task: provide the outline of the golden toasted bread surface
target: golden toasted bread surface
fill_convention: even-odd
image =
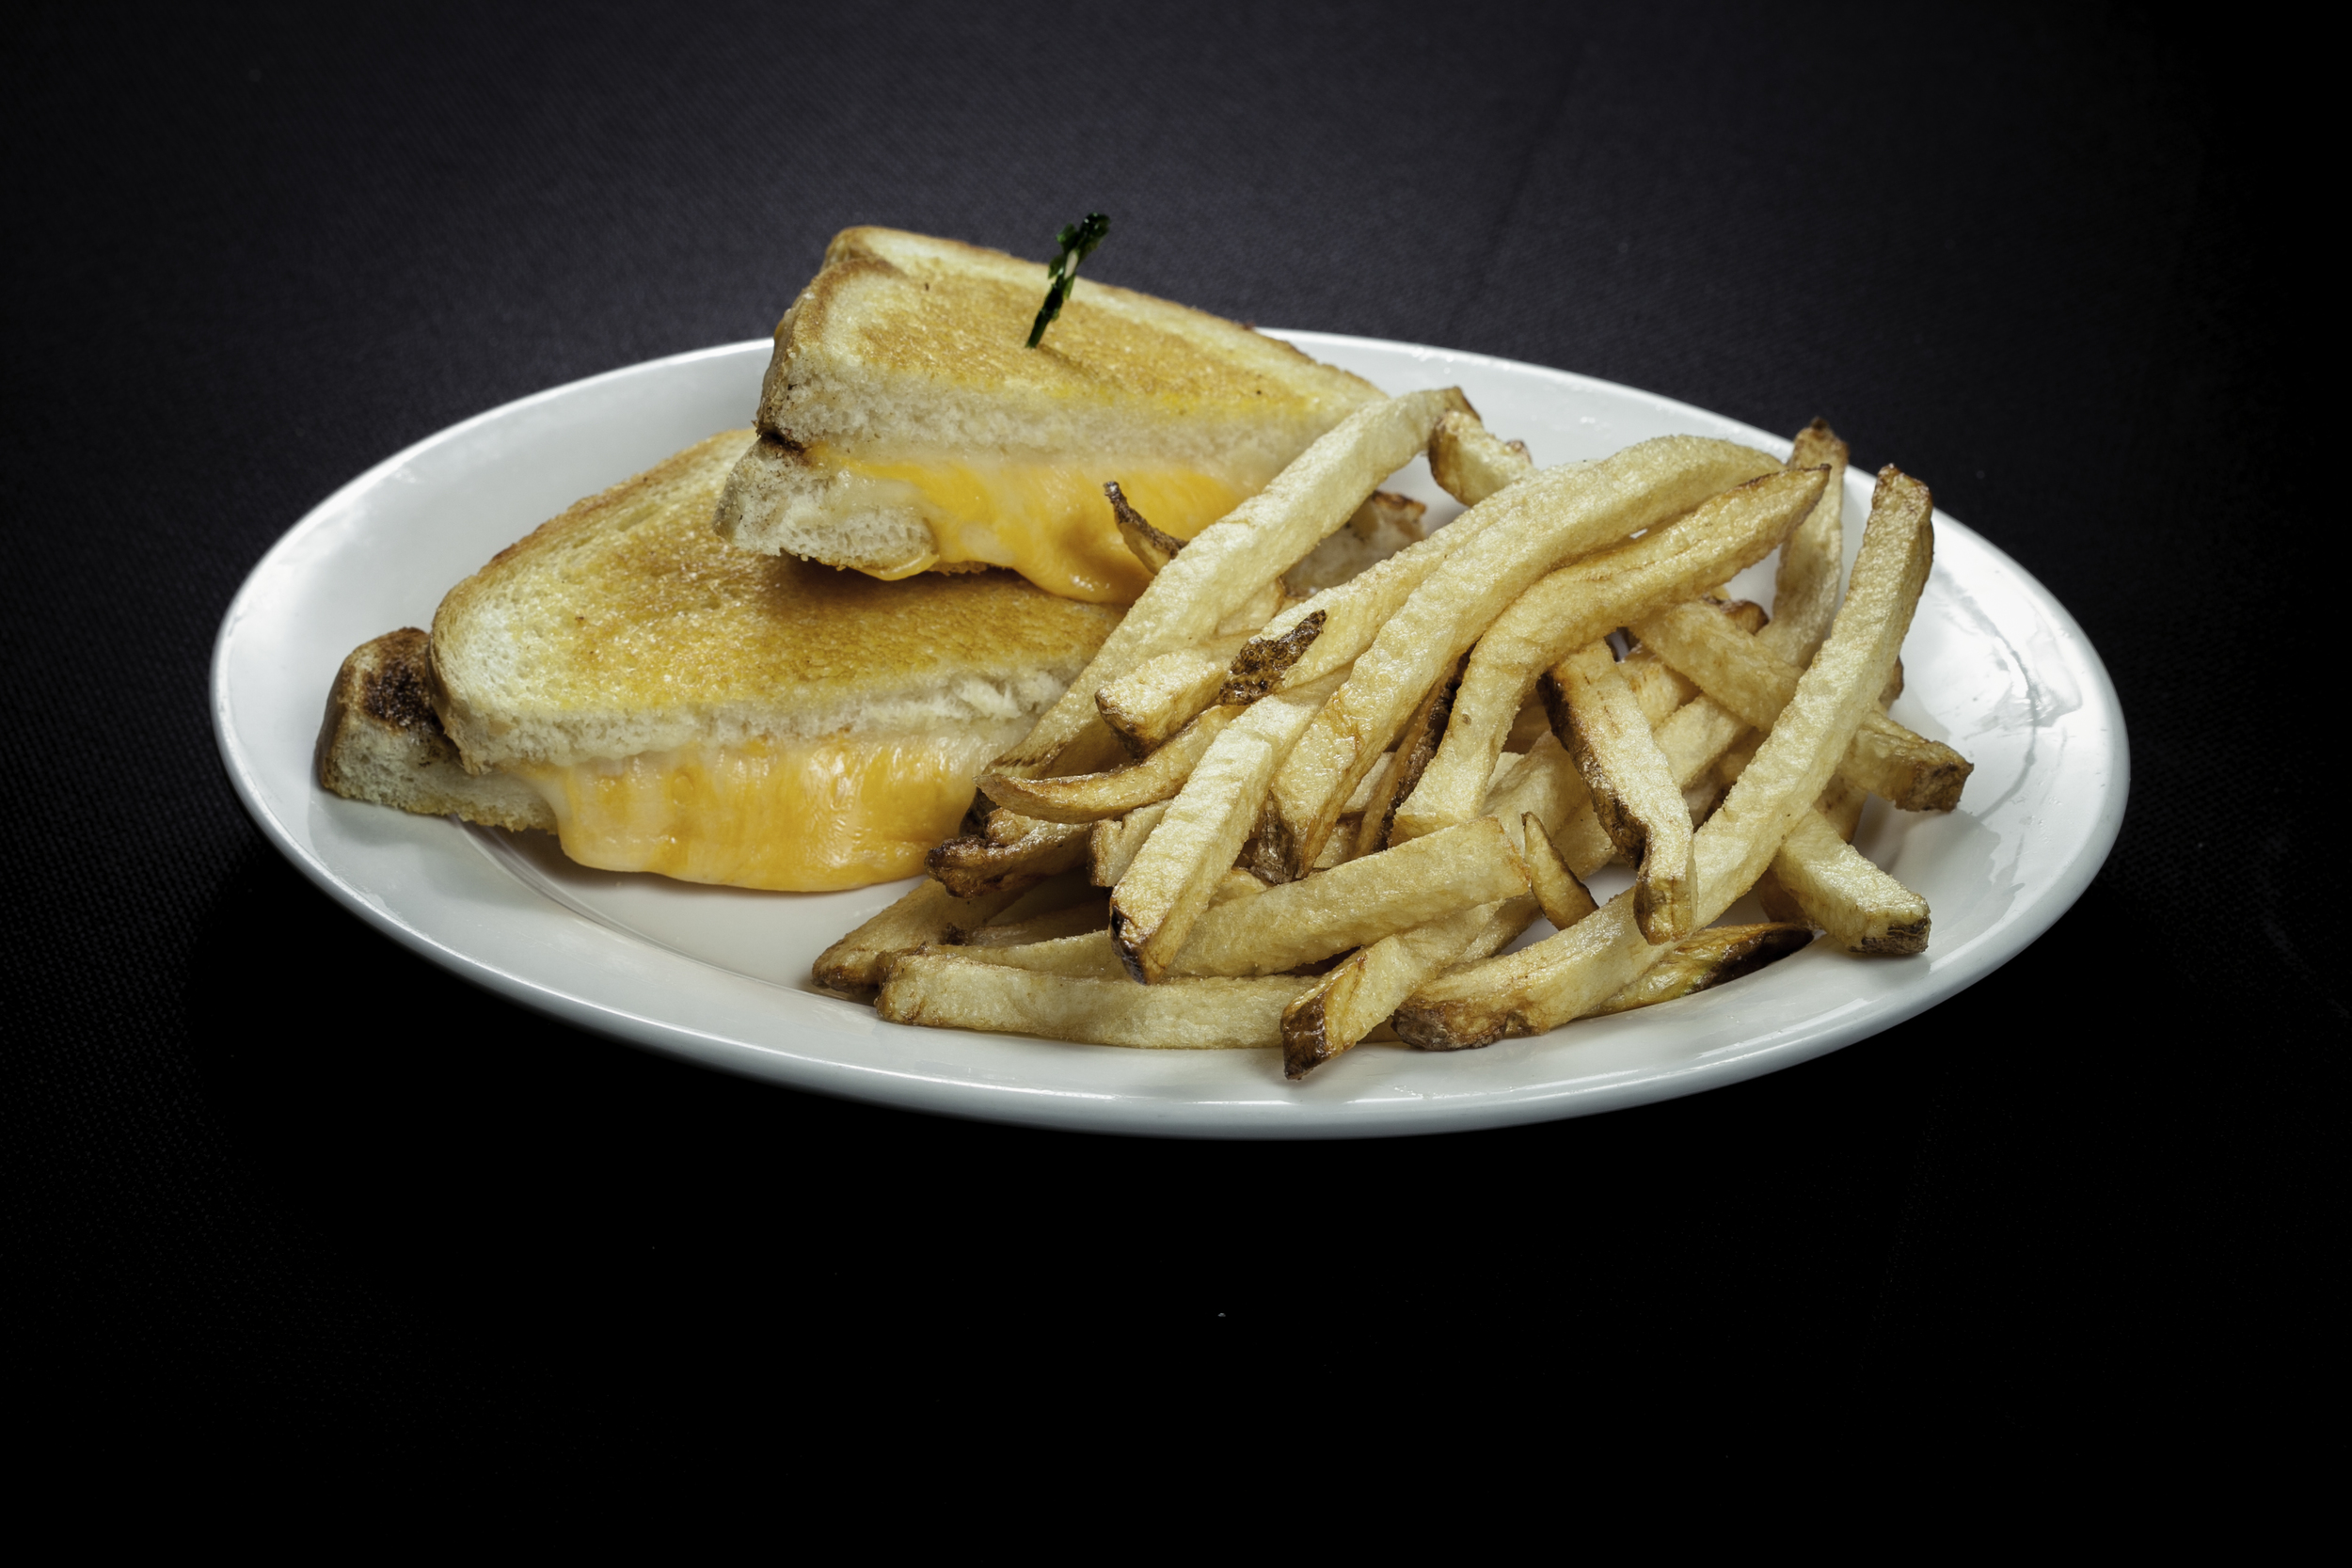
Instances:
[[[1006,572],[919,577],[897,582],[732,548],[713,531],[712,515],[723,483],[754,437],[743,430],[714,436],[570,509],[499,556],[444,598],[430,638],[437,707],[469,770],[523,763],[560,766],[699,744],[735,744],[761,736],[802,738],[847,732],[918,734],[973,724],[1009,724],[1039,710],[1069,683],[1119,618],[1117,610],[1056,599]]]
[[[1096,425],[1126,420],[1316,425],[1316,434],[1379,391],[1370,384],[1230,320],[1084,277],[1037,349],[1025,344],[1048,282],[1046,267],[983,247],[879,228],[856,228],[834,239],[821,270],[782,322],[758,418],[761,430],[795,441],[1066,450]],[[927,388],[933,410],[860,408],[850,401],[883,393],[894,380]],[[1222,438],[1190,442],[1203,461],[1224,456]],[[975,398],[1010,420],[962,407],[960,394]]]

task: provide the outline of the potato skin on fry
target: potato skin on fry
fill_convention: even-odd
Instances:
[[[1801,922],[1711,927],[1677,944],[1670,954],[1594,1010],[1592,1016],[1626,1011],[1694,994],[1758,971],[1809,944],[1815,937],[1811,927]]]
[[[1009,842],[996,842],[989,834],[968,835],[946,841],[926,855],[926,871],[956,896],[969,898],[998,892],[1017,892],[1044,879],[1086,863],[1090,825],[1040,823]]]
[[[1153,1049],[1247,1049],[1279,1045],[1281,1011],[1315,981],[1308,977],[1182,980],[1145,988],[1123,978],[1096,978],[1041,973],[931,951],[900,959],[892,969],[875,1004],[880,1017],[891,1022],[1030,1035],[1081,1042]]]
[[[1314,609],[1280,635],[1252,639],[1239,650],[1216,696],[1222,704],[1249,704],[1269,693],[1281,677],[1316,641],[1327,622],[1327,611]]]

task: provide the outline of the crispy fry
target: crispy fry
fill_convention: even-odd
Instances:
[[[1696,437],[1669,437],[1638,445],[1605,460],[1545,469],[1523,490],[1490,492],[1438,532],[1364,573],[1357,579],[1273,618],[1259,640],[1240,654],[1220,700],[1244,702],[1311,681],[1345,667],[1378,640],[1419,590],[1493,527],[1513,537],[1522,548],[1488,543],[1470,574],[1444,593],[1450,601],[1478,592],[1482,573],[1502,569],[1522,587],[1549,565],[1674,515],[1729,484],[1768,470],[1769,460],[1746,449]],[[1461,640],[1433,662],[1439,666],[1462,650],[1518,590],[1510,588],[1464,607],[1459,625],[1440,628]],[[1533,552],[1542,562],[1530,571],[1518,556]],[[1324,617],[1311,630],[1305,623],[1311,614]]]
[[[1698,684],[1708,696],[1747,725],[1769,729],[1795,692],[1801,672],[1723,618],[1692,604],[1677,604],[1642,618],[1635,626],[1645,644]],[[1875,710],[1866,718],[1838,770],[1844,777],[1904,810],[1947,811],[1955,807],[1973,765],[1949,747],[1920,736]]]
[[[1502,752],[1523,753],[1545,735],[1551,733],[1549,717],[1538,694],[1531,692],[1512,724],[1502,743]]]
[[[1354,854],[1368,854],[1388,845],[1390,828],[1398,808],[1406,800],[1441,741],[1467,656],[1432,687],[1409,717],[1386,760],[1368,779],[1371,790],[1361,810],[1353,847]]]
[[[1474,413],[1452,412],[1440,419],[1431,436],[1428,456],[1432,474],[1440,487],[1465,506],[1473,506],[1534,470],[1534,464],[1523,440],[1503,441],[1491,434]]]
[[[1783,546],[1775,590],[1775,615],[1768,626],[1754,606],[1733,606],[1728,612],[1743,630],[1758,634],[1761,644],[1794,666],[1809,661],[1836,610],[1843,556],[1842,505],[1847,449],[1819,419],[1797,437],[1788,467],[1793,470],[1826,466],[1831,473],[1820,500]],[[1746,722],[1678,673],[1673,674],[1686,705],[1660,724],[1659,745],[1689,796],[1693,821],[1703,821],[1721,791],[1701,774],[1747,729]],[[1639,646],[1632,658],[1656,662],[1656,650]],[[1645,709],[1659,720],[1645,692]]]
[[[1114,511],[1117,528],[1124,543],[1149,574],[1155,576],[1183,549],[1184,542],[1155,528],[1130,504],[1117,481],[1104,483],[1103,488]]]
[[[1654,651],[1639,645],[1638,639],[1620,665],[1620,671],[1653,728],[1662,724],[1677,709],[1701,695],[1697,686],[1657,657]],[[1721,611],[1749,633],[1758,631],[1770,622],[1761,606],[1740,599],[1721,605]]]
[[[1473,642],[1492,640],[1494,619],[1559,562],[1672,518],[1759,472],[1777,474],[1779,467],[1746,448],[1699,437],[1673,436],[1645,441],[1581,469],[1539,471],[1473,509],[1464,520],[1486,515],[1488,526],[1451,554],[1378,631],[1342,688],[1293,752],[1275,782],[1272,833],[1286,864],[1296,870],[1314,862],[1344,800],[1402,728],[1410,711],[1446,666]],[[1637,570],[1624,584],[1641,593],[1652,591],[1653,574]],[[1483,784],[1496,750],[1485,746],[1471,788]],[[1616,620],[1605,619],[1599,626],[1565,645],[1575,646],[1605,632]],[[1525,692],[1514,691],[1501,723],[1506,727]],[[1656,567],[1646,551],[1634,562]]]
[[[1349,520],[1347,526],[1332,533],[1297,563],[1285,571],[1282,578],[1287,593],[1299,596],[1310,595],[1349,581],[1370,567],[1423,540],[1425,504],[1391,491],[1375,491]]]
[[[1135,757],[1148,755],[1214,703],[1233,657],[1250,639],[1251,633],[1235,633],[1212,638],[1199,644],[1157,656],[1095,691],[1095,701],[1101,716]]]
[[[1398,814],[1391,836],[1412,837],[1475,814],[1486,775],[1515,716],[1542,671],[1650,609],[1686,599],[1708,583],[1766,557],[1814,505],[1825,482],[1824,470],[1777,471],[1715,495],[1678,521],[1552,572],[1512,602],[1477,641],[1444,742],[1411,799]],[[1341,702],[1349,704],[1366,667],[1361,659]]]
[[[1118,820],[1094,824],[1089,840],[1089,878],[1095,885],[1107,888],[1116,884],[1167,811],[1169,803],[1163,801],[1137,809]]]
[[[1018,890],[999,890],[968,899],[956,897],[938,882],[927,879],[887,908],[843,937],[818,956],[811,972],[817,984],[828,990],[861,996],[870,995],[882,983],[891,962],[928,944],[961,941],[1019,895]]]
[[[1528,867],[1494,818],[1483,818],[1404,847],[1352,860],[1329,871],[1268,889],[1251,899],[1209,910],[1200,916],[1168,973],[1180,974],[1243,975],[1281,973],[1428,923],[1465,909],[1528,893]]]
[[[1851,843],[1858,827],[1860,816],[1867,800],[1867,793],[1852,785],[1841,778],[1834,778],[1817,803],[1817,807],[1836,831],[1841,840]]]
[[[1823,930],[1848,951],[1867,955],[1907,956],[1927,950],[1932,920],[1926,900],[1854,849],[1829,816],[1817,808],[1800,818],[1771,864],[1769,884],[1794,909],[1775,908],[1772,896],[1763,898],[1774,918],[1794,918]],[[1758,882],[1761,896],[1767,884]]]
[[[1214,910],[1237,901],[1255,897],[1266,891],[1267,885],[1247,872],[1236,867],[1228,869],[1219,879],[1209,906]]]
[[[1536,812],[1522,814],[1522,844],[1531,887],[1545,916],[1559,929],[1565,929],[1598,908],[1589,892],[1567,865]]]
[[[1034,822],[1002,811],[991,818],[991,832],[948,839],[927,854],[926,870],[956,896],[968,899],[989,892],[1017,892],[1053,875],[1084,863],[1089,847],[1089,826]],[[998,838],[1002,818],[1026,824],[1015,835]]]
[[[1107,898],[1099,895],[1093,899],[1017,922],[988,925],[965,937],[965,945],[973,947],[1009,947],[1027,945],[1106,928]]]
[[[1007,808],[1045,822],[1089,823],[1119,817],[1145,804],[1174,798],[1214,739],[1244,709],[1221,706],[1206,710],[1148,756],[1124,768],[1096,773],[1046,779],[1025,779],[992,771],[981,774],[978,787]]]
[[[1708,927],[1675,946],[1671,952],[1591,1012],[1597,1016],[1675,1000],[1752,974],[1810,944],[1814,930],[1801,922]]]
[[[1828,637],[1800,683],[1800,689],[1723,805],[1696,836],[1697,922],[1708,925],[1760,876],[1800,816],[1812,806],[1884,682],[1905,633],[1932,557],[1931,500],[1925,486],[1890,467],[1882,471],[1852,581]],[[1632,915],[1630,891],[1567,930],[1508,957],[1456,971],[1422,988],[1395,1014],[1395,1027],[1407,1040],[1462,1047],[1548,1029],[1604,1004],[1664,955],[1645,941]]]
[[[1285,592],[1282,578],[1276,578],[1245,600],[1242,606],[1218,622],[1212,638],[1219,643],[1233,636],[1254,636],[1275,615],[1293,601]]]
[[[1167,974],[1213,892],[1215,874],[1230,866],[1257,824],[1268,780],[1341,677],[1335,675],[1304,689],[1255,703],[1218,735],[1113,891],[1111,909],[1112,931],[1136,978],[1155,981]]]
[[[1681,942],[1694,927],[1692,816],[1632,694],[1620,676],[1609,644],[1597,641],[1562,661],[1543,677],[1542,689],[1554,727],[1586,782],[1597,819],[1617,848],[1637,864],[1634,915],[1651,943]]]
[[[1776,574],[1772,622],[1776,628],[1765,644],[1786,661],[1800,667],[1808,662],[1831,626],[1838,602],[1843,559],[1843,497],[1849,449],[1819,418],[1797,436],[1788,466],[1792,470],[1826,467],[1830,477],[1819,501],[1784,545]]]
[[[1358,409],[1311,445],[1263,490],[1198,535],[1156,575],[1071,689],[1021,742],[993,764],[1000,773],[1043,774],[1063,752],[1089,735],[1110,739],[1094,702],[1094,692],[1155,656],[1200,642],[1351,516],[1381,480],[1425,449],[1430,431],[1444,411],[1469,406],[1457,389],[1410,393]]]
[[[1281,1022],[1285,1076],[1295,1080],[1362,1040],[1384,1022],[1407,995],[1453,963],[1489,923],[1500,905],[1483,905],[1465,910],[1418,927],[1389,936],[1350,956],[1286,1007]]]
[[[1281,1014],[1288,1004],[1315,982],[1310,977],[1183,980],[1146,988],[1121,978],[1090,978],[1048,974],[934,950],[902,958],[895,964],[877,1000],[877,1012],[885,1022],[1020,1034],[1128,1047],[1173,1049],[1229,1049],[1279,1045]]]
[[[1617,850],[1597,820],[1584,781],[1556,736],[1546,736],[1532,751],[1507,767],[1487,793],[1485,811],[1504,822],[1507,831],[1519,823],[1523,815],[1534,815],[1542,823],[1565,865],[1579,878],[1589,877],[1617,857]]]
[[[1024,944],[927,945],[923,953],[945,953],[968,959],[1057,974],[1110,979],[1132,985],[1106,929],[1093,929]]]
[[[1073,868],[1030,886],[988,920],[987,927],[1001,927],[1027,921],[1074,906],[1099,900],[1101,891],[1089,883],[1082,868]]]

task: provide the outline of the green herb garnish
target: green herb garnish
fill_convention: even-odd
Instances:
[[[1049,269],[1049,287],[1025,344],[1032,349],[1038,347],[1048,325],[1057,319],[1074,284],[1078,267],[1108,233],[1108,218],[1104,214],[1089,214],[1080,223],[1063,227],[1057,235],[1060,252]]]

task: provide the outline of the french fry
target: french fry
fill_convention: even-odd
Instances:
[[[1636,539],[1559,568],[1515,598],[1479,638],[1462,682],[1445,741],[1392,827],[1392,836],[1410,837],[1470,817],[1476,811],[1485,782],[1513,720],[1540,673],[1580,648],[1653,609],[1680,601],[1769,554],[1812,508],[1825,483],[1824,470],[1783,471],[1775,471],[1711,497],[1684,517]],[[1367,653],[1339,701],[1349,704],[1373,655]]]
[[[1484,524],[1466,513],[1435,534],[1373,566],[1350,581],[1284,610],[1236,652],[1217,700],[1247,704],[1274,691],[1290,689],[1345,668],[1370,641],[1379,627],[1438,567]]]
[[[990,928],[1025,922],[1077,905],[1100,901],[1101,892],[1089,883],[1083,869],[1074,868],[1032,884],[985,923]]]
[[[1540,911],[1540,906],[1532,894],[1528,896],[1505,900],[1491,908],[1493,911],[1472,938],[1470,943],[1448,965],[1449,969],[1482,960],[1507,946],[1523,933]]]
[[[1155,656],[1200,642],[1351,516],[1381,480],[1425,449],[1431,429],[1445,411],[1469,407],[1457,388],[1410,393],[1359,408],[1311,445],[1264,489],[1199,534],[1164,566],[1099,649],[1082,675],[1023,741],[995,761],[994,772],[1042,776],[1064,752],[1092,735],[1098,746],[1112,739],[1094,703],[1094,692]]]
[[[1678,708],[1701,696],[1698,687],[1636,641],[1625,658],[1619,662],[1619,673],[1632,690],[1653,730],[1661,725]],[[1752,601],[1740,600],[1720,605],[1722,612],[1751,634],[1763,628],[1770,621],[1760,606]]]
[[[1721,617],[1692,604],[1677,604],[1642,618],[1634,626],[1644,644],[1699,685],[1706,694],[1747,725],[1769,729],[1795,692],[1801,672]],[[1947,745],[1926,739],[1873,709],[1865,720],[1838,770],[1852,783],[1907,811],[1947,811],[1955,808],[1973,765]]]
[[[1232,636],[1253,636],[1276,614],[1292,601],[1285,592],[1283,580],[1279,576],[1245,600],[1241,608],[1230,613],[1219,621],[1213,635],[1215,641],[1221,641]]]
[[[1340,680],[1336,674],[1312,686],[1256,703],[1219,734],[1112,892],[1111,930],[1136,978],[1153,982],[1165,976],[1212,895],[1216,875],[1230,866],[1257,824],[1269,779]]]
[[[1614,657],[1606,641],[1595,641],[1561,662],[1540,683],[1553,726],[1586,782],[1596,818],[1614,845],[1637,865],[1634,906],[1636,921],[1652,944],[1680,942],[1694,930],[1692,833],[1691,814],[1630,689],[1618,674]]]
[[[892,1022],[1029,1035],[1109,1045],[1168,1049],[1232,1049],[1279,1045],[1282,1010],[1315,981],[1311,977],[1184,980],[1147,988],[1121,978],[1092,978],[1055,974],[941,952],[925,952],[898,960],[877,998],[877,1014]]]
[[[1199,644],[1159,655],[1096,690],[1095,701],[1101,716],[1135,757],[1146,756],[1215,703],[1234,656],[1255,634],[1244,632],[1214,637]]]
[[[1802,667],[1808,662],[1831,626],[1838,603],[1843,560],[1843,498],[1849,449],[1819,418],[1797,436],[1788,466],[1792,469],[1828,467],[1830,476],[1819,501],[1784,545],[1776,574],[1772,633],[1765,645],[1788,663]]]
[[[1676,945],[1671,952],[1591,1012],[1595,1015],[1610,1014],[1675,1000],[1752,974],[1808,945],[1813,939],[1813,928],[1800,922],[1708,927]]]
[[[1537,694],[1532,692],[1512,723],[1502,743],[1502,752],[1522,754],[1546,734],[1551,733],[1549,717]]]
[[[1119,820],[1095,823],[1089,835],[1089,859],[1090,880],[1097,886],[1110,888],[1123,876],[1142,846],[1168,810],[1168,802],[1163,801],[1137,809]]]
[[[1816,805],[1836,831],[1841,840],[1851,843],[1858,827],[1860,816],[1867,801],[1867,793],[1852,785],[1841,778],[1834,778]]]
[[[1104,483],[1103,489],[1113,509],[1118,531],[1122,540],[1148,573],[1155,577],[1183,548],[1184,542],[1155,528],[1134,508],[1116,481]]]
[[[1466,507],[1473,506],[1534,470],[1534,464],[1523,440],[1503,441],[1491,434],[1474,413],[1452,412],[1440,419],[1432,434],[1428,455],[1431,471],[1438,485]]]
[[[1028,943],[998,944],[931,945],[920,950],[926,954],[941,953],[968,959],[1048,974],[1118,980],[1120,984],[1133,985],[1105,929],[1097,928]]]
[[[1439,583],[1437,599],[1424,599],[1412,621],[1415,636],[1436,635],[1448,643],[1423,674],[1395,674],[1417,697],[1502,608],[1549,567],[1687,511],[1706,497],[1777,467],[1752,450],[1699,437],[1661,437],[1596,462],[1546,469],[1489,495],[1435,534],[1343,585],[1275,617],[1237,658],[1220,700],[1245,702],[1313,680],[1346,666],[1380,641],[1399,647],[1392,633],[1406,607],[1427,584]]]
[[[1282,581],[1289,594],[1304,597],[1342,584],[1424,538],[1425,504],[1393,492],[1376,491],[1358,510],[1345,527],[1333,532],[1305,557],[1283,573]]]
[[[1523,857],[1527,864],[1531,888],[1546,919],[1563,930],[1590,914],[1598,907],[1591,895],[1564,860],[1538,815],[1529,811],[1522,815]]]
[[[1741,630],[1759,635],[1761,643],[1795,664],[1809,660],[1836,609],[1843,549],[1842,500],[1846,449],[1818,420],[1797,438],[1788,467],[1792,469],[1827,467],[1831,474],[1819,501],[1782,546],[1775,604],[1787,613],[1767,623],[1760,608],[1744,600],[1721,608]],[[1684,790],[1693,822],[1703,822],[1723,791],[1704,774],[1748,728],[1746,721],[1711,698],[1638,641],[1623,670],[1657,729],[1658,745]],[[1661,713],[1669,688],[1681,699],[1679,706]]]
[[[1281,973],[1468,909],[1528,894],[1529,868],[1494,818],[1484,818],[1403,847],[1366,856],[1303,879],[1278,885],[1244,901],[1212,908],[1200,915],[1168,973],[1178,974],[1246,975]]]
[[[1487,794],[1485,811],[1504,822],[1507,831],[1531,814],[1542,823],[1565,863],[1579,878],[1589,877],[1617,857],[1618,851],[1598,824],[1582,776],[1555,736],[1547,736],[1530,752],[1504,769]]]
[[[1799,816],[1812,806],[1888,677],[1932,558],[1931,499],[1925,486],[1891,467],[1882,470],[1852,579],[1829,635],[1800,682],[1799,691],[1723,804],[1695,838],[1697,923],[1710,924],[1761,876]],[[1394,1015],[1394,1026],[1406,1040],[1461,1049],[1509,1036],[1539,1033],[1604,1004],[1661,958],[1665,950],[1648,944],[1632,916],[1630,891],[1564,932],[1517,953],[1451,973],[1422,988]]]
[[[1414,709],[1383,764],[1366,778],[1371,788],[1361,810],[1352,852],[1365,855],[1386,846],[1395,811],[1407,799],[1442,738],[1466,658],[1441,676]]]
[[[992,817],[990,832],[949,839],[933,848],[926,857],[926,871],[957,897],[967,898],[993,892],[1017,892],[1049,877],[1084,863],[1089,850],[1089,825],[1037,822],[1000,811]],[[1018,826],[1011,829],[998,825],[1007,819]]]
[[[1142,806],[1174,797],[1216,738],[1245,709],[1222,706],[1208,709],[1147,756],[1121,768],[1080,775],[1032,780],[989,770],[981,775],[977,786],[1008,809],[1038,820],[1057,823],[1091,823],[1121,816]]]
[[[1107,917],[1106,898],[1099,895],[1091,900],[1010,923],[993,923],[967,935],[963,945],[981,948],[1022,946],[1104,929]]]
[[[1699,437],[1673,436],[1643,442],[1581,469],[1538,471],[1465,515],[1487,514],[1490,525],[1450,556],[1386,623],[1350,670],[1348,679],[1290,756],[1273,786],[1273,837],[1289,866],[1311,864],[1345,797],[1394,737],[1422,695],[1463,648],[1493,638],[1495,618],[1561,562],[1677,516],[1753,474],[1767,461],[1747,448]],[[1638,572],[1621,585],[1654,591],[1653,574]],[[1495,752],[1486,747],[1470,787],[1482,784]],[[1513,692],[1502,725],[1515,714],[1524,692]],[[1604,633],[1615,621],[1608,620],[1570,647]]]
[[[972,898],[958,898],[938,882],[927,879],[893,904],[837,941],[818,958],[811,972],[816,984],[827,990],[857,996],[870,996],[882,983],[892,961],[929,944],[962,941],[1021,895],[1018,889],[998,890]]]
[[[1301,1079],[1315,1067],[1350,1049],[1383,1024],[1407,995],[1456,960],[1492,919],[1500,905],[1471,907],[1416,928],[1387,937],[1352,955],[1288,1006],[1280,1022],[1286,1078]]]
[[[1818,808],[1800,817],[1770,866],[1770,884],[1794,907],[1793,911],[1774,908],[1774,898],[1765,897],[1767,911],[1777,918],[1796,918],[1822,930],[1851,953],[1903,957],[1927,950],[1932,919],[1926,900],[1865,857],[1839,834],[1836,825]]]

